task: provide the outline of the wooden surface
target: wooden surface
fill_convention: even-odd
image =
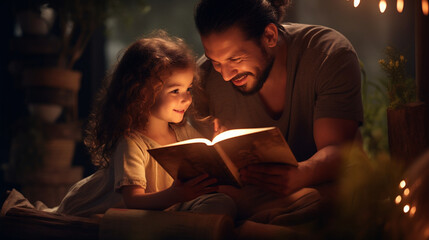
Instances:
[[[428,126],[429,120],[427,116],[428,106],[423,103],[404,106],[404,108],[396,109],[388,109],[387,113],[388,125],[388,135],[390,152],[393,159],[402,163],[406,167],[412,164],[416,158],[420,156],[424,152],[429,149],[429,137]]]
[[[202,239],[206,240],[225,240],[232,239],[234,228],[233,220],[229,217],[225,215],[211,214],[202,214],[186,212],[164,211],[139,210],[135,209],[120,209],[110,208],[104,215],[100,223],[100,233],[99,238],[102,240],[112,240],[119,239],[123,240],[144,239],[198,240]]]

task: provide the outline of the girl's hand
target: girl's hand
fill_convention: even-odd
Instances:
[[[172,186],[172,189],[178,199],[179,202],[185,202],[193,199],[201,195],[217,191],[219,186],[210,186],[217,182],[217,179],[213,178],[208,178],[209,176],[207,173],[202,175],[194,178],[185,182],[179,180],[175,180]]]

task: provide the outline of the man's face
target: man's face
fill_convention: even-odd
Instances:
[[[221,74],[225,81],[231,81],[233,85],[243,93],[248,94],[255,93],[261,89],[271,70],[274,61],[274,57],[268,54],[264,46],[260,45],[258,40],[247,39],[245,33],[238,27],[234,26],[221,33],[212,33],[206,36],[202,36],[201,39],[205,50],[205,54],[211,61],[215,70]]]

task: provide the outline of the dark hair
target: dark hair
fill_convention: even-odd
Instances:
[[[280,24],[285,15],[286,8],[289,4],[290,0],[201,0],[195,8],[194,17],[195,22],[200,35],[205,36],[213,32],[221,32],[226,30],[231,26],[236,25],[244,31],[249,39],[259,39],[262,35],[266,26],[270,23],[275,24],[281,31],[285,28]]]
[[[143,130],[147,123],[150,113],[150,108],[154,105],[156,97],[162,89],[163,83],[161,76],[164,77],[176,69],[194,68],[194,85],[198,85],[195,59],[195,55],[180,38],[171,37],[164,31],[161,30],[151,34],[149,37],[139,39],[130,45],[125,51],[120,59],[117,63],[112,74],[107,76],[105,80],[108,85],[101,89],[92,112],[90,115],[86,131],[86,136],[84,142],[92,156],[93,164],[102,168],[108,166],[112,154],[120,137],[129,135],[134,132]]]

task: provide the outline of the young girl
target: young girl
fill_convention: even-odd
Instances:
[[[172,209],[182,211],[225,214],[235,217],[235,205],[231,198],[221,193],[214,193],[218,188],[211,186],[217,181],[205,175],[197,177],[186,182],[174,181],[168,174],[148,153],[147,149],[199,136],[196,131],[184,122],[184,115],[191,106],[192,100],[192,87],[197,84],[196,64],[194,56],[181,39],[168,37],[162,30],[154,37],[140,39],[128,47],[109,79],[111,83],[102,92],[95,108],[90,117],[85,144],[89,148],[94,164],[100,168],[97,172],[75,184],[70,190],[59,206],[53,209],[54,212],[82,216],[103,213],[109,208],[116,207],[155,210]]]

